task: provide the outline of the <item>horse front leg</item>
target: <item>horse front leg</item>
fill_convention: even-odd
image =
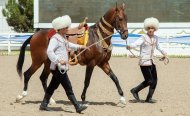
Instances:
[[[124,94],[119,83],[119,81],[116,75],[115,75],[110,67],[109,63],[104,63],[103,65],[99,65],[100,68],[112,79],[116,86],[119,94],[120,96],[120,103],[125,104],[126,104],[126,103],[125,99]]]
[[[86,69],[85,79],[84,83],[84,87],[81,97],[82,101],[85,101],[86,97],[86,93],[87,89],[89,86],[92,73],[94,69],[94,67],[87,66]]]

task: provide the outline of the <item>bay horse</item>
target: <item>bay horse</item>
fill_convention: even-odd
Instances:
[[[86,45],[87,47],[98,41],[102,41],[101,42],[89,48],[77,57],[78,59],[78,63],[81,65],[86,65],[86,71],[83,91],[81,97],[82,101],[85,101],[86,97],[87,88],[89,87],[90,82],[92,73],[95,66],[97,66],[100,68],[112,79],[116,86],[119,94],[120,96],[120,100],[124,105],[125,103],[125,98],[117,77],[116,76],[113,72],[110,66],[108,61],[110,60],[111,56],[112,47],[111,44],[111,37],[113,33],[114,35],[114,29],[120,34],[122,39],[126,40],[128,37],[127,16],[125,12],[125,3],[124,3],[119,7],[116,2],[116,6],[109,9],[101,19],[95,24],[89,27],[89,37],[88,41]],[[29,69],[24,72],[24,88],[22,94],[17,97],[17,100],[20,100],[27,95],[28,82],[31,77],[39,68],[44,63],[44,67],[42,72],[40,76],[40,78],[44,91],[46,91],[47,85],[47,79],[50,73],[50,61],[47,56],[46,52],[48,45],[49,42],[48,33],[49,30],[40,30],[31,36],[25,41],[21,47],[19,56],[17,64],[17,71],[20,77],[22,77],[22,69],[24,61],[25,53],[25,49],[28,43],[29,45],[30,43],[30,49],[31,53],[32,63]]]

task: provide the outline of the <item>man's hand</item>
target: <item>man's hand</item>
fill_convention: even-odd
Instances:
[[[61,65],[65,65],[67,63],[63,60],[59,61],[59,62]]]
[[[127,49],[129,50],[132,49],[131,46],[127,45],[126,48]]]
[[[165,66],[166,65],[169,63],[169,59],[165,53],[163,57],[158,60],[163,61],[164,61]]]
[[[80,46],[80,50],[86,49],[86,46],[82,45]]]

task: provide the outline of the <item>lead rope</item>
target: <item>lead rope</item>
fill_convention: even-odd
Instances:
[[[114,34],[116,34],[116,32],[114,33],[113,34],[101,39],[98,41],[92,44],[84,49],[76,55],[74,55],[76,56],[69,61],[71,61],[75,59],[79,56],[85,51],[91,47],[95,45],[104,40],[108,39],[110,37]]]
[[[162,58],[156,57],[155,58],[159,58],[159,59],[159,61],[163,61],[166,66],[169,62],[169,58],[167,57],[160,57]],[[135,55],[131,50],[126,48],[132,55],[134,58],[141,59],[140,57]],[[126,47],[127,45],[127,40],[126,42]],[[144,59],[147,60],[151,60],[149,59]]]

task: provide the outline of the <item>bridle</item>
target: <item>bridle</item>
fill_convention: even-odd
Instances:
[[[118,23],[120,20],[118,12],[118,10],[116,10],[116,13],[114,15],[114,22],[113,23],[115,24],[112,24],[116,26],[115,27],[116,31],[122,35],[123,34],[127,31],[129,30],[125,29],[124,30],[120,28],[122,27],[119,27],[119,23]]]
[[[113,21],[111,23],[113,24],[111,24],[104,19],[105,16],[104,15],[101,19],[101,21],[99,21],[98,25],[99,27],[103,32],[104,33],[109,36],[110,35],[111,35],[115,32],[111,31],[110,31],[102,25],[102,23],[112,30],[115,28],[115,29],[118,33],[123,34],[127,31],[129,30],[125,29],[122,29],[119,25],[120,18],[119,17],[118,10],[116,10],[116,12],[114,14]]]

